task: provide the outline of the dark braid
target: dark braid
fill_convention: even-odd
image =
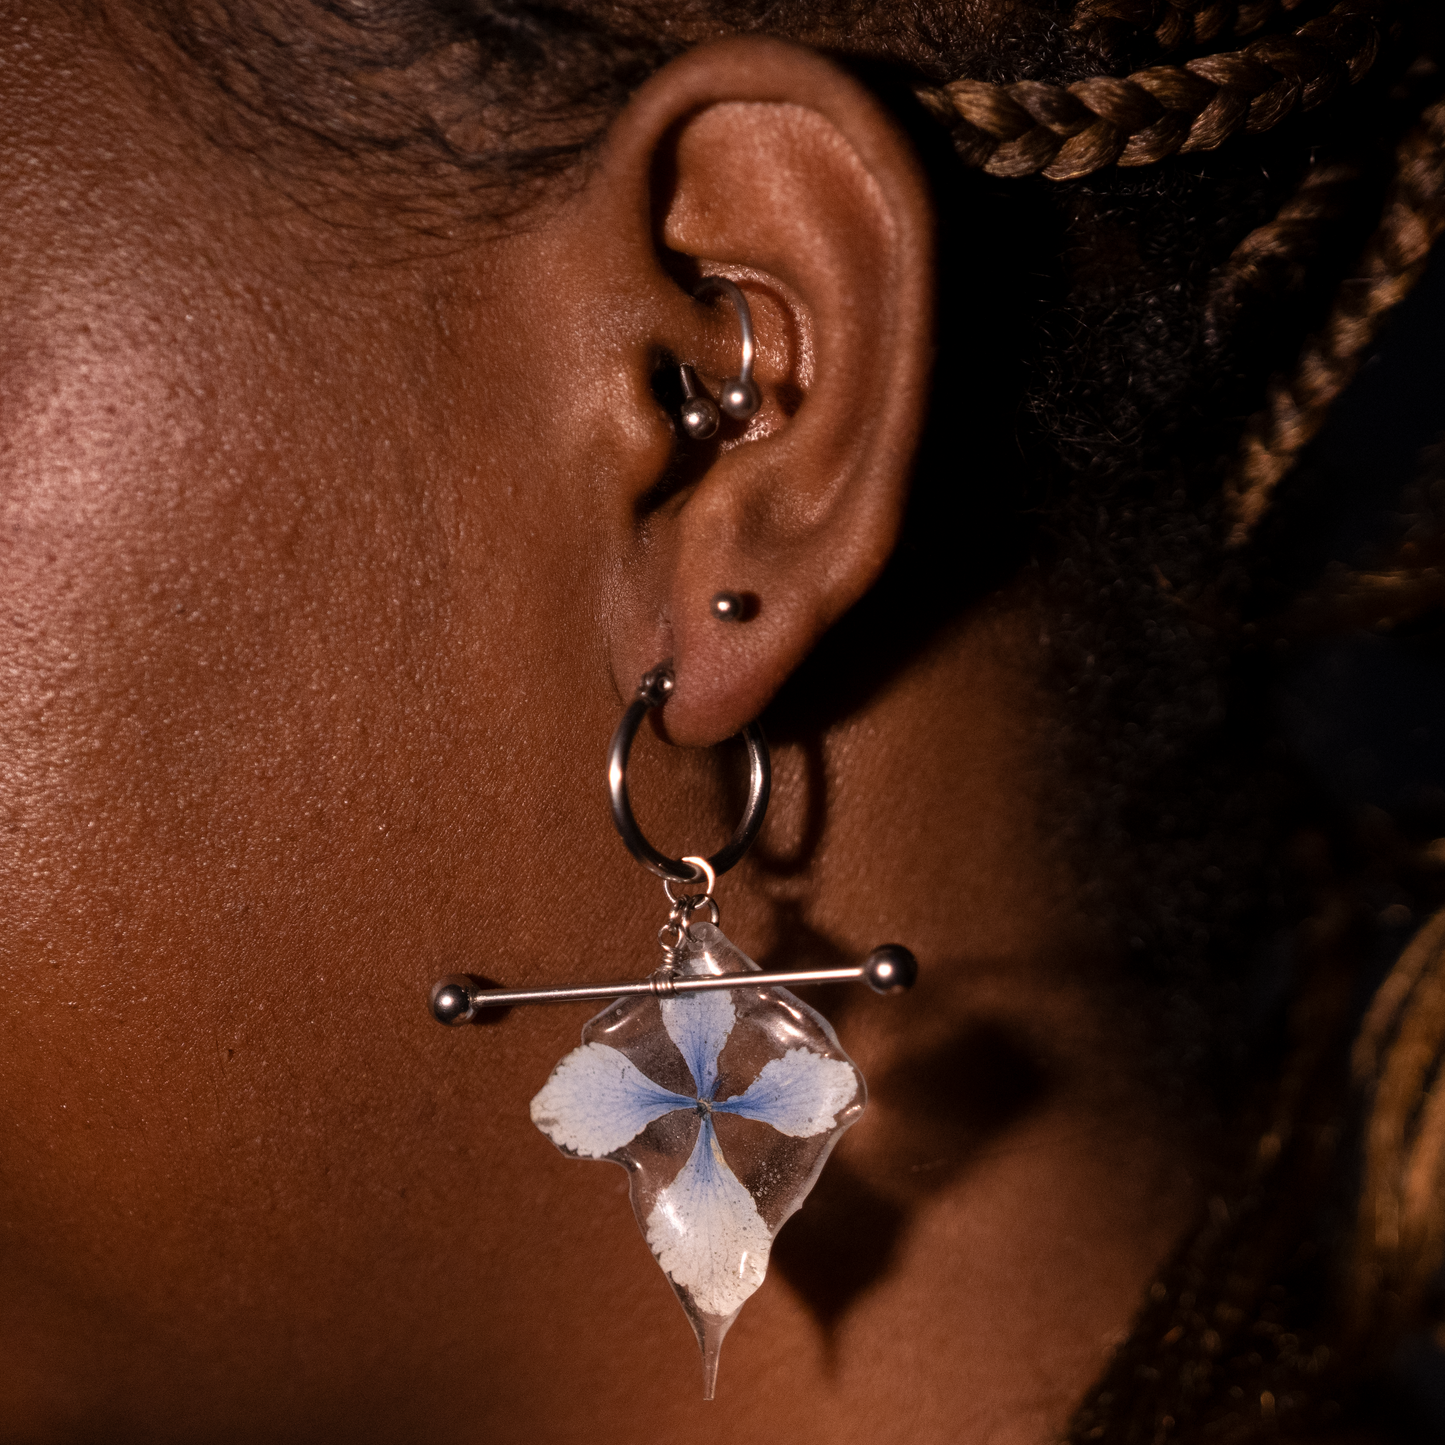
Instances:
[[[1072,23],[1077,29],[1086,29],[1108,21],[1119,22],[1140,30],[1150,31],[1161,48],[1169,52],[1187,45],[1203,45],[1226,33],[1241,37],[1256,33],[1281,15],[1289,15],[1302,7],[1306,0],[1085,0],[1075,12]]]
[[[1327,15],[1306,23],[1291,35],[1258,40],[1238,51],[1201,57],[1180,66],[1155,66],[1124,77],[1097,76],[1063,87],[1034,80],[998,85],[969,79],[919,90],[920,99],[952,128],[956,148],[965,162],[998,176],[1017,177],[1039,174],[1050,180],[1073,180],[1113,164],[1128,167],[1155,164],[1177,153],[1211,150],[1236,133],[1257,134],[1275,127],[1295,110],[1310,111],[1367,74],[1378,53],[1386,5],[1380,0],[1341,0]]]

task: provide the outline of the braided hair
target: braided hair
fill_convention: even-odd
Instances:
[[[1369,72],[1379,51],[1382,5],[1376,0],[1341,0],[1325,15],[1308,21],[1290,34],[1258,39],[1238,51],[1203,55],[1180,65],[1153,65],[1122,77],[1095,75],[1063,86],[1028,79],[1003,86],[964,78],[941,88],[920,88],[919,96],[953,131],[955,144],[965,161],[998,176],[1042,175],[1051,180],[1075,180],[1110,164],[1125,167],[1152,165],[1172,155],[1214,149],[1235,134],[1259,134],[1281,124],[1295,109],[1312,110]],[[1174,17],[1185,13],[1165,5]]]

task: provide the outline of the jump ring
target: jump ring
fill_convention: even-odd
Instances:
[[[684,914],[684,931],[690,930],[693,922],[692,914],[706,907],[709,912],[709,920],[715,927],[720,921],[720,910],[716,900],[710,897],[699,897]]]
[[[692,865],[694,873],[688,884],[704,883],[702,895],[675,895],[672,888],[672,880],[664,878],[664,889],[669,901],[675,905],[686,902],[691,902],[693,897],[700,896],[705,899],[711,899],[715,888],[717,873],[708,860],[699,856],[685,856],[680,860],[683,864]]]
[[[709,895],[717,878],[740,861],[758,833],[765,816],[770,792],[770,756],[760,725],[754,720],[741,732],[749,754],[749,793],[743,816],[732,838],[722,849],[705,859],[695,856],[688,859],[671,858],[657,850],[643,834],[634,817],[626,785],[626,771],[632,743],[643,718],[652,707],[663,705],[672,690],[672,671],[665,666],[653,670],[643,678],[634,701],[627,708],[611,740],[608,752],[608,778],[613,820],[625,845],[639,862],[665,880],[685,885],[699,881],[699,862],[712,874],[706,876]]]

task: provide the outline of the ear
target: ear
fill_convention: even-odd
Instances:
[[[925,407],[932,351],[932,215],[926,182],[901,129],[861,84],[813,53],[779,41],[743,39],[702,46],[667,66],[640,91],[613,127],[583,200],[587,232],[607,263],[590,271],[593,285],[631,294],[631,316],[645,318],[653,371],[671,379],[681,361],[693,363],[714,395],[740,365],[740,331],[728,304],[693,300],[690,289],[706,273],[726,275],[744,289],[759,333],[755,375],[763,405],[748,423],[724,422],[708,443],[690,442],[675,425],[657,446],[661,388],[625,389],[638,440],[619,476],[609,646],[619,692],[628,697],[646,670],[671,658],[677,684],[662,719],[671,740],[691,745],[718,742],[757,716],[825,630],[871,586],[896,542]],[[720,590],[746,598],[745,621],[719,621],[709,605]]]

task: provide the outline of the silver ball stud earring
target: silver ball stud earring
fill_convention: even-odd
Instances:
[[[689,364],[683,363],[680,369],[685,399],[680,414],[681,425],[688,436],[696,440],[706,440],[715,433],[719,425],[720,415],[718,405],[702,390],[694,368]]]
[[[724,384],[719,402],[715,404],[701,388],[694,368],[686,362],[680,366],[682,384],[685,398],[680,417],[682,427],[689,437],[703,441],[715,434],[719,421],[719,409],[736,420],[745,421],[756,413],[760,406],[760,396],[752,377],[756,348],[750,308],[743,292],[731,281],[721,276],[704,276],[694,291],[694,296],[700,299],[716,291],[730,301],[737,315],[742,337],[740,373]]]
[[[710,613],[715,619],[736,622],[744,620],[745,605],[744,600],[739,594],[727,591],[723,591],[714,595],[710,603]]]
[[[722,410],[736,419],[743,420],[752,416],[759,409],[760,401],[756,387],[750,380],[739,377],[730,381],[724,386],[720,404]]]

